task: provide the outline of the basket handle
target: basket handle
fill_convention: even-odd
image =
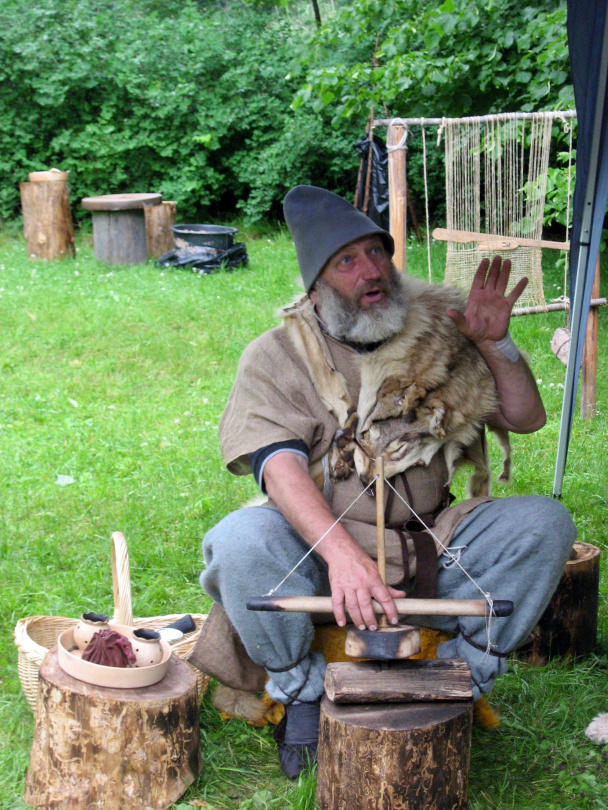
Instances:
[[[133,622],[130,573],[128,552],[125,538],[123,534],[115,531],[112,535],[112,572],[114,607],[114,614],[113,618],[123,625],[132,626]]]

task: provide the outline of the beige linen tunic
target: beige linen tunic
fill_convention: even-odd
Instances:
[[[253,341],[243,352],[227,405],[220,422],[220,444],[228,470],[237,475],[252,473],[247,455],[272,443],[297,439],[303,441],[309,449],[309,466],[315,468],[328,450],[339,425],[313,384],[306,363],[298,353],[282,324]],[[252,661],[222,608],[214,604],[188,661],[228,686],[251,691],[262,690],[267,677],[264,669]],[[365,494],[351,506],[363,488],[355,472],[347,480],[334,482],[330,505],[337,518],[350,506],[341,522],[372,558],[376,560],[376,500]],[[411,467],[406,473],[416,514],[433,512],[442,500],[449,474],[441,450],[427,467]],[[359,398],[359,355],[351,348],[322,334],[318,334],[326,343],[333,367],[345,377],[352,404]],[[434,528],[438,555],[448,545],[455,527],[468,512],[488,499],[483,496],[446,508],[438,515]],[[386,534],[387,581],[391,584],[401,583],[404,577],[403,554],[398,533],[388,527]],[[395,497],[386,525],[402,525],[412,514],[400,498]],[[409,577],[415,574],[415,558],[413,542],[407,538]],[[405,498],[404,486],[398,480],[395,485],[398,492]],[[305,298],[299,306],[310,308],[310,302]]]
[[[235,381],[219,427],[221,449],[229,470],[237,475],[251,473],[248,454],[272,443],[296,439],[304,442],[309,449],[309,466],[314,469],[330,447],[339,424],[322,399],[322,393],[316,390],[305,362],[295,348],[282,324],[257,338],[245,350],[239,363]],[[348,510],[341,522],[371,557],[376,559],[376,502],[368,493],[354,503],[364,488],[355,472],[346,480],[333,482],[330,504],[333,514],[338,517]],[[413,500],[412,509],[419,515],[435,511],[442,501],[449,478],[443,452],[439,451],[427,467],[417,466],[405,471]],[[357,403],[360,386],[359,355],[354,349],[318,332],[325,343],[335,370],[345,378],[352,403]],[[475,499],[440,513],[435,530],[439,555],[449,542],[454,527],[463,516],[485,499]],[[387,528],[385,537],[388,583],[393,584],[403,581],[403,554],[398,532]],[[407,498],[401,480],[392,482],[402,498],[395,496],[386,524],[402,526],[413,515],[406,504]],[[412,540],[408,539],[409,577],[415,574],[415,557]],[[308,299],[303,299],[298,306],[309,316],[312,305]]]

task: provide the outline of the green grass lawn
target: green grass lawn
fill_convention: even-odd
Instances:
[[[295,253],[286,234],[279,232],[246,235],[250,266],[232,272],[201,276],[184,269],[108,266],[93,259],[90,235],[78,238],[76,260],[43,263],[28,259],[22,238],[0,236],[0,544],[1,586],[0,809],[26,808],[22,796],[34,721],[20,687],[12,634],[17,619],[31,615],[76,616],[87,610],[112,612],[110,533],[122,530],[129,546],[134,616],[208,611],[209,603],[198,586],[202,536],[211,525],[257,492],[251,478],[235,478],[223,470],[216,430],[240,353],[250,340],[275,322],[273,312],[298,293]],[[503,717],[498,732],[474,731],[469,794],[471,808],[555,810],[608,807],[608,748],[587,741],[583,729],[598,712],[608,712],[608,579],[602,573],[598,654],[573,666],[556,663],[540,669],[515,662],[490,698]],[[204,769],[182,802],[198,799],[219,810],[314,807],[314,776],[298,785],[289,784],[279,771],[270,730],[254,730],[238,720],[223,724],[207,699],[201,709]],[[494,486],[494,494],[551,494],[565,370],[550,352],[552,331],[565,323],[564,312],[514,319],[511,334],[529,356],[548,411],[548,424],[539,434],[513,437],[514,482],[508,487]],[[598,416],[586,422],[576,415],[562,499],[575,518],[581,540],[608,548],[608,459],[607,312],[600,311]],[[426,277],[426,249],[411,243],[408,271]],[[561,294],[561,271],[547,266],[545,282],[548,296]],[[434,277],[441,277],[442,246],[433,246]],[[462,497],[463,478],[454,489]]]

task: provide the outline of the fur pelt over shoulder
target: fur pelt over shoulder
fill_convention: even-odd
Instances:
[[[311,303],[304,299],[281,313],[291,339],[306,363],[317,391],[341,424],[329,454],[329,472],[332,478],[345,478],[355,469],[365,484],[373,477],[376,457],[384,456],[387,479],[417,464],[427,465],[440,448],[444,450],[450,473],[473,445],[479,443],[484,421],[498,406],[495,384],[491,373],[474,344],[460,333],[445,311],[452,308],[464,309],[466,301],[461,291],[403,276],[401,281],[407,293],[408,309],[404,328],[379,348],[359,356],[361,383],[359,400],[356,406],[351,402],[345,379],[335,369],[325,346]],[[469,495],[488,494],[490,479],[486,453],[470,456],[476,469],[469,485]],[[508,480],[510,452],[507,431],[497,431],[504,458],[502,480]]]

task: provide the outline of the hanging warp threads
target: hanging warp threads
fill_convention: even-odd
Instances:
[[[541,247],[522,245],[514,247],[501,244],[501,239],[520,238],[538,241],[542,238],[543,216],[546,192],[551,133],[554,116],[540,113],[525,118],[516,113],[461,119],[443,119],[440,133],[445,135],[447,230],[468,233],[472,239],[448,240],[445,283],[469,289],[474,274],[482,258],[491,258],[499,251],[513,263],[508,291],[525,275],[530,281],[518,303],[520,308],[546,306],[542,284]],[[482,233],[488,235],[488,239],[480,238]]]

